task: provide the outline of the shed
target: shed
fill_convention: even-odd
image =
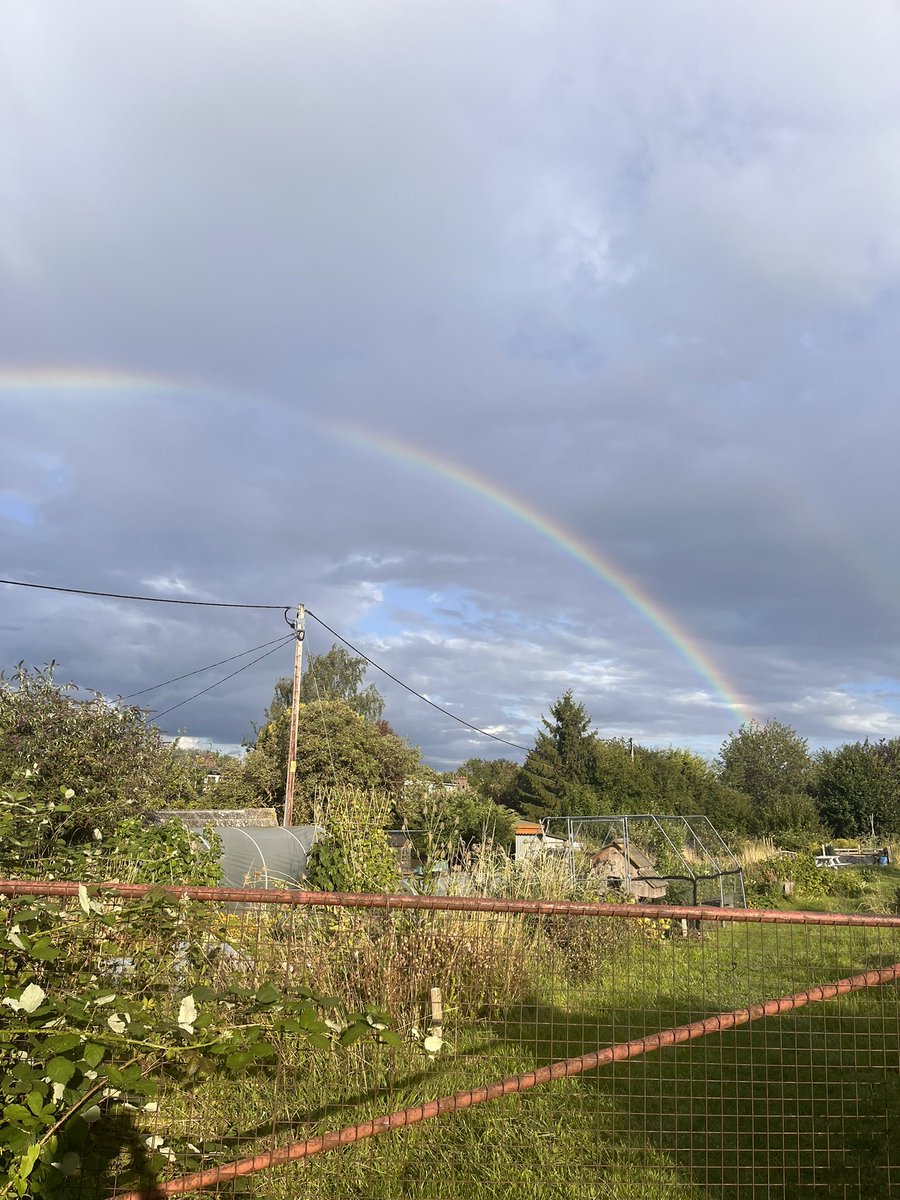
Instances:
[[[547,834],[541,823],[521,820],[515,826],[515,847],[514,856],[517,861],[521,861],[549,853],[567,853],[572,847],[566,840]]]
[[[664,898],[666,894],[666,882],[658,877],[656,864],[646,853],[629,841],[626,849],[621,841],[611,841],[591,856],[591,870],[606,877],[607,886],[620,888],[639,900],[654,900]]]
[[[231,826],[217,826],[212,829],[221,842],[222,886],[261,888],[266,889],[282,886],[298,886],[304,876],[309,853],[318,831],[315,825],[284,828],[243,828]]]

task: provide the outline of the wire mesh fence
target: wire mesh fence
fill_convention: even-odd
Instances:
[[[61,1195],[84,1198],[239,1195],[291,1200],[497,1197],[567,1198],[825,1196],[900,1196],[900,918],[645,905],[191,889],[159,894],[138,886],[85,891],[74,884],[1,884],[6,978],[17,962],[43,997],[30,1011],[25,989],[9,997],[0,1049],[8,1079],[28,1055],[44,1054],[41,1101],[55,1096],[59,1121],[85,1124],[66,1174],[58,1158]],[[67,1050],[73,1073],[55,1088],[48,1056],[70,1028],[82,1039]],[[151,1098],[137,1078],[157,1085]],[[21,1109],[38,1103],[23,1091]]]

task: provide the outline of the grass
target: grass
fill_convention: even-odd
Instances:
[[[249,1185],[254,1195],[271,1200],[449,1200],[487,1195],[497,1200],[698,1200],[702,1197],[900,1196],[900,1159],[895,1132],[900,1116],[900,1017],[896,985],[867,991],[658,1052],[258,1175]],[[475,1011],[464,997],[446,1007],[446,1048],[433,1061],[412,1046],[397,1051],[360,1046],[330,1058],[285,1047],[279,1075],[249,1074],[235,1086],[204,1085],[191,1097],[162,1097],[162,1127],[220,1147],[205,1165],[297,1140],[610,1044],[900,959],[899,931],[821,927],[711,925],[688,937],[659,938],[637,922],[627,922],[623,937],[600,939],[593,959],[559,921],[529,924],[531,975],[516,995],[492,995]],[[441,970],[465,971],[464,962],[441,960]],[[567,955],[551,951],[551,939],[567,948]],[[365,936],[362,920],[352,936]],[[438,981],[452,997],[449,979]]]

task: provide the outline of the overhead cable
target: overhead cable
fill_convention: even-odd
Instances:
[[[0,584],[5,584],[10,586],[70,594],[165,604],[249,610],[267,610],[282,611],[286,606],[279,604],[254,604],[208,601],[159,597],[134,594],[124,594],[43,584],[9,579],[0,579]]]
[[[174,705],[153,715],[154,722],[158,722],[161,717],[205,694],[224,683],[251,666],[274,653],[279,649],[295,640],[294,633],[280,640],[278,644],[268,651],[240,667],[236,670],[197,693]]]
[[[99,590],[83,589],[8,579],[0,579],[0,583],[9,586],[67,594],[162,604],[244,610],[282,611],[286,614],[290,607],[282,604],[238,603],[194,600],[108,592]],[[308,609],[308,613],[325,629],[368,663],[401,687],[445,716],[475,733],[527,753],[529,748],[489,732],[467,721],[437,704],[398,678],[343,637]],[[236,671],[219,682],[157,715],[157,719],[233,677]],[[260,660],[256,659],[238,670],[243,670]],[[294,639],[292,634],[286,641]],[[131,695],[144,694],[140,692]]]
[[[307,615],[313,618],[320,625],[360,657],[407,691],[447,717],[480,735],[497,741],[516,749],[528,752],[530,748],[513,742],[480,728],[449,711],[428,698],[408,684],[398,678],[329,626],[311,610],[307,609]]]
[[[286,640],[283,635],[275,639],[248,649],[235,655],[162,682],[118,698],[122,700],[128,700],[169,685],[236,660],[254,652],[276,644],[281,645]]]

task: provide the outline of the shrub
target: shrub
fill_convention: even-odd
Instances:
[[[375,791],[367,792],[347,787],[320,793],[317,803],[315,822],[320,831],[310,853],[307,865],[307,878],[311,886],[319,890],[372,893],[398,890],[400,881],[398,861],[384,831],[391,812],[390,798]]]
[[[226,1078],[267,1071],[274,1082],[284,1040],[320,1051],[366,1038],[398,1044],[384,1016],[349,1012],[336,1001],[298,988],[287,995],[226,950],[214,907],[179,902],[159,891],[135,903],[102,898],[82,887],[77,903],[0,897],[0,996],[6,1016],[0,1047],[0,1194],[47,1200],[109,1195],[114,1186],[155,1183],[169,1166],[188,1171],[199,1165],[191,1129],[176,1118],[180,1094],[207,1078],[224,1091]],[[166,1146],[155,1112],[164,1108],[173,1139]],[[170,1083],[155,1100],[158,1083]]]
[[[745,887],[748,903],[760,905],[776,904],[782,897],[782,884],[786,881],[794,882],[794,896],[799,898],[818,899],[831,896],[855,899],[862,897],[871,887],[870,874],[851,868],[829,869],[816,866],[815,856],[807,853],[799,853],[789,857],[776,855],[749,865],[744,868]]]
[[[56,795],[60,787],[74,790],[78,797],[67,822],[70,838],[77,829],[89,838],[94,828],[108,833],[122,818],[134,816],[151,809],[197,801],[197,772],[188,758],[162,743],[160,730],[147,725],[144,712],[136,707],[114,707],[97,693],[85,701],[72,695],[74,685],[56,685],[52,669],[31,671],[20,663],[10,679],[0,673],[0,779],[8,780],[39,765],[41,786],[45,795]]]
[[[44,789],[39,772],[26,771],[10,785],[0,786],[0,876],[16,879],[67,879],[81,882],[106,881],[210,885],[220,882],[219,841],[193,837],[177,819],[150,826],[137,817],[124,818],[109,832],[85,828],[75,789],[60,787],[55,796]]]

